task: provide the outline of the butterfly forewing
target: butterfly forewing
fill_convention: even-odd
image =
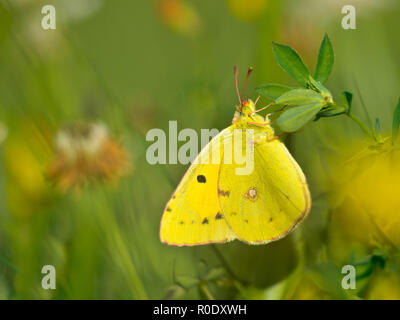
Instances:
[[[161,224],[160,233],[160,237],[162,242],[174,245],[183,246],[197,245],[202,244],[231,241],[236,237],[228,226],[222,212],[218,198],[218,180],[223,153],[221,149],[223,145],[222,143],[217,143],[222,136],[229,136],[229,130],[224,130],[218,135],[204,148],[185,174],[173,195],[165,208]]]

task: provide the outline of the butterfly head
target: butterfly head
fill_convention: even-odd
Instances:
[[[251,99],[244,101],[243,99],[244,93],[248,79],[253,70],[252,66],[249,68],[244,84],[241,96],[239,91],[238,84],[238,69],[236,65],[234,68],[235,84],[239,102],[239,106],[237,106],[235,116],[233,120],[233,122],[237,122],[235,121],[241,118],[246,117],[247,117],[254,113],[255,109],[255,105],[253,101]]]
[[[237,107],[237,111],[238,111],[244,115],[251,116],[249,115],[254,114],[255,110],[255,104],[251,99],[247,99],[249,100],[244,101]]]
[[[239,105],[237,106],[236,111],[234,117],[232,121],[237,127],[245,128],[252,124],[260,124],[264,127],[268,121],[268,115],[265,119],[261,116],[257,114],[258,111],[256,109],[255,104],[251,99],[243,100],[244,93],[248,79],[254,69],[251,66],[249,69],[246,77],[241,96],[238,87],[238,79],[237,81],[238,70],[236,66],[235,66],[234,70],[236,89],[239,101]]]
[[[245,101],[244,101],[239,105],[236,107],[236,111],[234,115],[234,117],[232,121],[233,123],[238,125],[242,124],[245,125],[250,122],[263,122],[265,121],[263,117],[257,114],[256,113],[255,103],[250,99],[249,99]]]

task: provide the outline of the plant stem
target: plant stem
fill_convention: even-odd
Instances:
[[[206,284],[207,283],[202,283],[199,285],[200,289],[201,290],[208,300],[215,300],[215,299],[209,290]]]
[[[346,115],[356,123],[359,125],[359,126],[363,131],[366,135],[375,140],[376,140],[372,132],[359,118],[354,115],[350,113]]]
[[[141,278],[130,254],[129,249],[119,227],[115,217],[109,210],[108,211],[106,205],[98,209],[98,220],[108,246],[109,251],[113,259],[119,266],[127,278],[130,282],[133,297],[136,297],[141,300],[145,300],[149,299]],[[105,195],[103,195],[104,199],[107,199]]]
[[[211,246],[217,257],[220,261],[225,269],[234,280],[236,278],[235,274],[219,250],[216,246],[217,245],[213,244]]]
[[[20,269],[6,258],[1,256],[0,257],[0,262],[2,262],[12,269],[13,271],[18,272],[19,270]]]

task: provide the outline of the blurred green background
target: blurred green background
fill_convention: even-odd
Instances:
[[[224,128],[229,125],[237,102],[233,77],[233,65],[239,66],[239,80],[243,81],[248,66],[254,66],[254,76],[250,79],[246,96],[256,99],[255,86],[269,82],[295,85],[277,64],[272,54],[271,41],[289,44],[299,52],[308,66],[313,70],[322,36],[328,33],[335,49],[335,66],[327,86],[338,100],[341,91],[346,90],[354,93],[354,112],[367,123],[374,123],[379,116],[384,134],[390,134],[393,111],[399,96],[400,81],[399,0],[353,0],[357,12],[357,30],[343,30],[341,8],[349,1],[327,0],[196,0],[111,1],[103,0],[0,0],[0,299],[82,299],[241,298],[245,299],[400,298],[397,237],[388,245],[373,236],[369,225],[359,223],[359,216],[335,220],[335,210],[341,207],[341,200],[331,200],[341,193],[332,181],[336,178],[354,179],[332,164],[347,152],[354,155],[353,143],[357,145],[364,137],[358,127],[347,118],[340,117],[321,120],[286,138],[285,142],[305,172],[313,195],[313,208],[308,218],[295,232],[281,240],[265,246],[249,246],[237,241],[223,245],[177,248],[161,244],[158,236],[160,219],[165,205],[187,167],[182,165],[151,165],[146,162],[146,132],[153,128],[168,129],[168,120],[178,120],[178,129]],[[76,123],[101,123],[108,128],[110,139],[125,152],[129,168],[117,177],[107,176],[76,188],[70,184],[62,190],[46,174],[57,156],[55,147],[57,132]],[[356,290],[341,290],[341,265],[360,262],[362,277]],[[57,290],[43,290],[41,268],[49,263],[57,269]],[[51,3],[56,7],[57,30],[43,30],[41,7]],[[400,232],[399,204],[389,204],[389,220],[395,224],[387,237]],[[367,239],[353,238],[351,230],[360,229]],[[84,169],[76,171],[64,174],[85,174]],[[111,159],[117,168],[122,164]]]

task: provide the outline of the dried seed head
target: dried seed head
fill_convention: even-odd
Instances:
[[[58,132],[55,139],[55,149],[63,154],[73,161],[78,157],[83,155],[90,156],[96,156],[97,153],[101,151],[103,144],[108,137],[108,132],[106,127],[102,124],[88,124],[86,125],[77,125],[66,128]]]
[[[118,141],[109,136],[108,130],[104,124],[80,124],[65,128],[58,132],[55,139],[55,157],[48,171],[48,177],[64,191],[73,188],[79,188],[91,181],[115,180],[127,172],[128,165],[126,152]]]

